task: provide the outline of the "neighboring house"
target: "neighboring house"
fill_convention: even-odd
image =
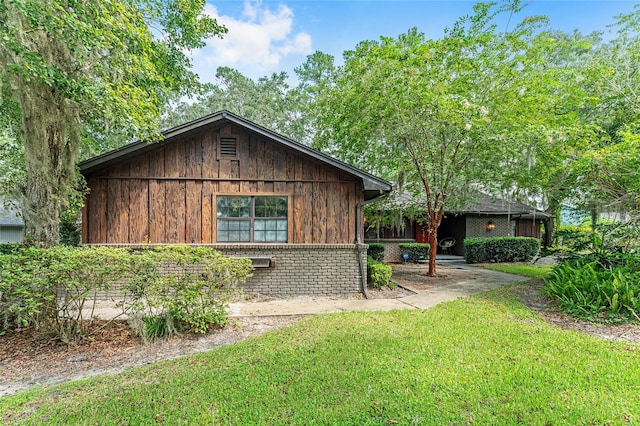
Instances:
[[[14,208],[5,204],[5,200],[0,199],[0,243],[18,243],[22,242],[23,238],[24,223]]]
[[[542,226],[545,221],[551,219],[551,215],[531,206],[517,202],[510,202],[492,197],[483,193],[478,193],[474,200],[464,208],[454,211],[447,211],[438,230],[438,239],[441,243],[446,239],[454,245],[447,247],[439,247],[439,252],[444,252],[456,255],[464,255],[464,249],[463,242],[465,238],[476,237],[505,237],[518,236],[542,238]],[[427,243],[427,232],[423,222],[418,218],[403,217],[402,224],[381,228],[378,233],[374,228],[367,231],[366,238],[366,243],[381,242],[386,245],[385,256],[385,261],[399,261],[401,253],[397,245],[402,242],[410,242]],[[408,194],[397,194],[395,200],[402,205],[416,205]]]
[[[83,162],[79,165],[90,190],[85,200],[82,222],[82,244],[142,245],[151,244],[187,244],[210,245],[225,254],[252,258],[256,268],[253,276],[244,288],[247,292],[273,295],[350,293],[361,291],[367,277],[362,244],[362,205],[390,192],[393,187],[390,183],[273,132],[226,111],[221,111],[166,131],[160,143],[137,142]]]

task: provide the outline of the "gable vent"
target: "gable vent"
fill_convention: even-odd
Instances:
[[[220,157],[229,158],[237,158],[237,139],[234,137],[220,137]]]

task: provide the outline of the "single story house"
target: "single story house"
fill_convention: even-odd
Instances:
[[[23,240],[24,223],[22,219],[18,214],[17,210],[7,203],[6,200],[0,199],[0,243],[21,243]]]
[[[243,288],[245,292],[278,296],[301,294],[322,295],[363,291],[366,284],[366,247],[363,243],[363,205],[387,194],[393,189],[390,183],[226,111],[220,111],[164,132],[162,141],[154,143],[139,141],[82,162],[79,166],[89,188],[82,214],[82,244],[130,246],[161,244],[185,244],[208,245],[226,254],[253,258],[255,274]]]
[[[542,225],[553,216],[532,206],[521,203],[508,201],[478,192],[465,207],[457,210],[446,211],[438,231],[438,241],[446,243],[440,245],[439,251],[460,256],[464,255],[463,239],[473,237],[527,237],[542,238]],[[399,261],[401,255],[398,244],[405,242],[427,243],[427,231],[424,223],[418,215],[415,217],[402,217],[399,224],[392,226],[387,226],[377,229],[369,227],[366,232],[365,242],[370,243],[379,242],[385,244],[385,261]],[[419,201],[414,201],[408,193],[396,194],[392,202],[415,207]]]

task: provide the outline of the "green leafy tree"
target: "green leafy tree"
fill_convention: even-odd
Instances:
[[[303,117],[300,113],[299,98],[289,85],[286,72],[274,73],[269,76],[260,77],[257,81],[245,76],[237,70],[229,67],[219,67],[216,73],[216,79],[215,83],[206,84],[195,102],[178,102],[171,111],[167,113],[163,121],[163,127],[172,127],[223,109],[230,111],[265,127],[297,140],[302,141],[305,135],[301,128],[297,123]]]
[[[429,274],[436,275],[437,232],[446,208],[458,208],[465,202],[473,188],[503,178],[502,171],[521,155],[523,145],[532,135],[544,139],[554,133],[549,117],[554,115],[551,106],[558,103],[553,79],[540,65],[545,41],[537,38],[538,28],[546,22],[543,18],[527,18],[511,30],[499,32],[495,23],[497,14],[521,11],[517,2],[498,8],[489,4],[476,4],[474,15],[462,18],[438,40],[428,40],[414,29],[396,39],[384,37],[379,41],[361,42],[354,51],[345,52],[345,65],[339,70],[335,85],[320,101],[323,122],[330,131],[319,134],[318,145],[353,163],[390,178],[403,174],[406,190],[424,197],[430,253]]]
[[[217,69],[215,82],[205,85],[194,102],[181,101],[174,104],[173,108],[164,115],[163,127],[168,128],[190,121],[222,109],[230,111],[302,143],[311,144],[318,130],[322,128],[318,124],[317,101],[321,93],[331,86],[335,75],[334,57],[321,52],[315,52],[299,67],[294,70],[299,82],[295,88],[289,85],[289,76],[284,72],[276,73],[254,80],[244,75],[237,70],[229,67],[221,67]]]
[[[536,123],[527,118],[524,122],[524,132],[517,133],[519,142],[506,144],[508,163],[496,163],[496,168],[492,174],[498,176],[492,183],[484,182],[490,191],[499,193],[502,198],[515,199],[528,203],[538,200],[556,219],[545,222],[546,245],[552,245],[551,237],[556,223],[559,219],[562,205],[569,200],[584,199],[584,194],[576,188],[576,176],[570,171],[573,164],[602,139],[602,133],[594,123],[585,119],[585,112],[595,110],[598,102],[591,89],[594,76],[585,67],[592,59],[594,50],[601,44],[600,33],[584,35],[576,31],[569,33],[550,30],[538,33],[528,46],[529,58],[535,58],[526,74],[533,86],[526,90],[530,93],[538,91],[543,113]]]
[[[293,103],[299,109],[299,118],[295,121],[296,133],[302,136],[299,140],[311,145],[315,139],[320,137],[319,133],[323,131],[324,127],[322,124],[320,109],[323,104],[319,101],[323,93],[328,92],[336,80],[336,68],[333,56],[319,51],[317,51],[308,56],[306,61],[294,70],[299,82],[295,89],[291,92],[291,97],[295,99]]]
[[[184,52],[203,45],[203,38],[224,33],[225,29],[203,14],[204,0],[131,0],[87,2],[60,0],[0,0],[0,110],[15,113],[16,136],[24,151],[24,180],[13,190],[25,220],[25,238],[37,245],[50,246],[58,243],[58,225],[61,214],[78,182],[75,164],[83,149],[91,149],[91,141],[106,141],[105,135],[118,135],[120,141],[135,138],[153,138],[158,136],[158,121],[163,106],[171,96],[188,94],[197,84],[196,75],[189,70],[191,63]]]
[[[595,210],[593,216],[596,224],[598,212],[617,212],[626,215],[628,219],[640,223],[640,108],[638,64],[640,60],[640,8],[636,7],[635,12],[617,17],[618,37],[601,45],[595,51],[585,68],[593,82],[590,88],[593,94],[598,100],[597,107],[587,111],[584,119],[598,127],[602,138],[574,164],[573,170],[579,191],[585,194],[586,202]]]

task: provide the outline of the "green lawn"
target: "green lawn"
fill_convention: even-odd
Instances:
[[[500,264],[498,265],[488,265],[484,267],[487,269],[494,270],[513,274],[525,276],[533,278],[538,278],[542,279],[546,277],[550,272],[554,266],[548,265],[538,266],[532,265],[510,264]]]
[[[0,417],[5,424],[20,422],[31,424],[253,424],[266,425],[313,424],[376,425],[399,424],[557,425],[592,424],[640,424],[640,345],[602,340],[549,326],[516,300],[509,286],[470,299],[461,299],[424,311],[406,310],[387,313],[346,313],[311,317],[289,327],[203,354],[135,369],[120,375],[95,378],[0,399]]]

